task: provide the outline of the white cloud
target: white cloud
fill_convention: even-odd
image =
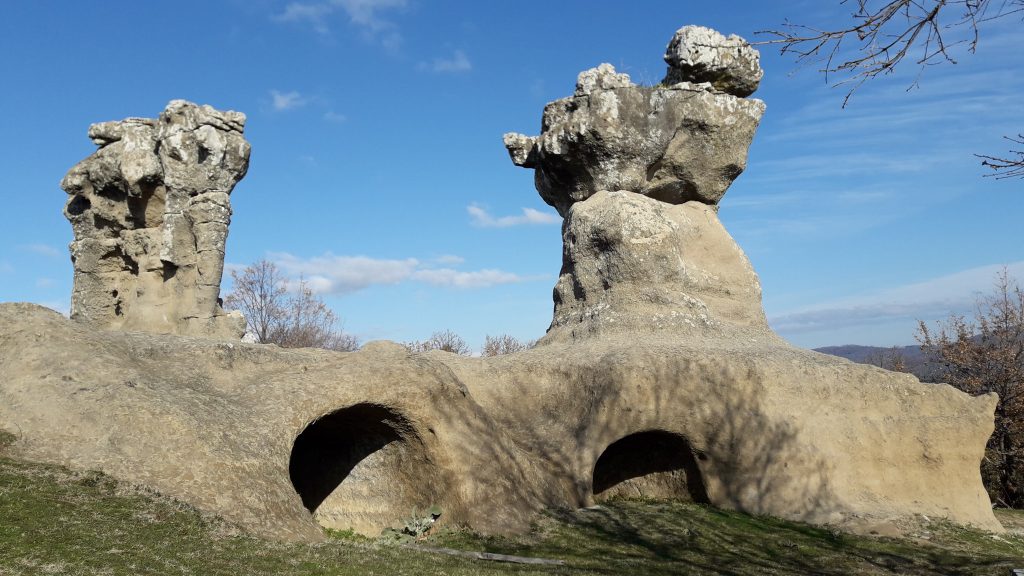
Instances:
[[[287,253],[273,253],[268,256],[291,277],[302,277],[313,291],[320,293],[347,294],[376,285],[392,285],[408,281],[419,282],[431,285],[470,289],[525,281],[530,279],[513,273],[494,269],[486,269],[475,271],[461,271],[450,267],[436,268],[415,258],[397,259],[379,259],[362,256],[339,256],[328,253],[322,256],[303,259]],[[444,262],[450,265],[461,263],[462,259],[456,256],[447,255],[435,259],[435,262]]]
[[[233,273],[242,273],[248,266],[244,264],[225,262],[224,267],[224,272],[226,277],[229,276]]]
[[[62,255],[61,251],[56,248],[49,245],[38,243],[19,246],[22,250],[47,257],[56,258],[60,257]]]
[[[409,278],[419,265],[417,259],[377,259],[361,256],[336,256],[332,254],[306,259],[302,259],[286,253],[272,253],[269,257],[291,276],[303,275],[310,283],[311,288],[319,292],[344,293],[354,292],[376,284],[395,284]]]
[[[863,88],[847,108],[841,109],[834,92],[818,89],[819,98],[796,111],[786,113],[778,120],[781,128],[764,135],[763,139],[769,142],[822,141],[822,134],[842,134],[843,138],[834,142],[850,149],[871,149],[871,144],[898,141],[916,142],[921,133],[944,134],[957,137],[948,142],[946,138],[936,138],[934,143],[949,152],[963,151],[957,141],[970,134],[982,134],[987,131],[1003,132],[1008,118],[1007,111],[1013,111],[1017,96],[1024,85],[1019,76],[1009,68],[958,74],[951,68],[947,74],[925,78],[920,88],[908,92],[906,84],[898,81],[878,84]]]
[[[271,90],[272,105],[275,110],[281,111],[288,110],[300,107],[306,104],[307,100],[302,97],[300,93],[296,91],[292,91],[285,93],[280,92],[276,90]]]
[[[451,266],[458,265],[464,263],[465,259],[457,255],[445,254],[437,257],[432,260],[437,263],[442,265]]]
[[[284,12],[275,17],[276,20],[287,22],[309,22],[318,33],[325,34],[329,31],[326,22],[326,18],[335,8],[328,4],[304,3],[294,2],[287,5]]]
[[[0,261],[0,274],[14,274],[15,268],[9,262],[5,261]]]
[[[407,0],[332,0],[332,4],[342,7],[349,17],[352,23],[376,31],[392,27],[392,23],[380,18],[377,12],[388,9],[403,8],[407,5]]]
[[[484,208],[476,204],[467,205],[467,211],[470,215],[474,226],[483,227],[495,227],[499,228],[531,224],[557,224],[563,220],[558,215],[529,208],[522,208],[522,215],[494,217]]]
[[[455,73],[466,72],[472,69],[472,65],[465,53],[461,50],[456,50],[450,58],[435,58],[431,63],[430,68],[433,72],[442,73]]]
[[[522,282],[524,278],[516,274],[494,269],[485,269],[477,271],[465,272],[448,268],[426,269],[418,270],[412,274],[412,279],[434,285],[462,288],[482,288],[497,285]]]
[[[979,295],[988,293],[992,290],[997,273],[1003,269],[1003,264],[997,264],[968,269],[952,274],[916,283],[884,289],[854,297],[822,303],[769,317],[770,324],[781,334],[795,334],[853,326],[881,324],[899,319],[930,320],[947,317],[951,313],[970,313]],[[1024,260],[1005,265],[1011,277],[1024,279]]]
[[[43,277],[36,280],[35,284],[37,288],[47,288],[52,287],[55,283],[53,279]]]
[[[380,16],[384,10],[404,8],[407,4],[407,0],[328,0],[323,2],[293,2],[288,4],[282,13],[273,18],[279,21],[305,23],[310,24],[317,33],[326,34],[330,33],[329,20],[331,15],[341,10],[346,14],[352,24],[363,29],[369,38],[379,40],[387,48],[397,48],[401,41],[401,37],[394,23]]]
[[[342,123],[346,122],[348,118],[344,114],[338,113],[332,110],[328,110],[330,111],[325,112],[323,116],[324,120],[334,123]]]

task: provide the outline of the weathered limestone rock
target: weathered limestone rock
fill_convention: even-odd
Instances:
[[[584,200],[599,190],[626,190],[678,205],[693,200],[716,205],[734,179],[745,169],[748,148],[766,106],[759,100],[748,100],[712,90],[711,86],[681,82],[668,87],[646,87],[629,84],[628,76],[616,73],[611,65],[605,64],[580,74],[574,96],[552,102],[545,107],[540,136],[530,137],[512,132],[503,138],[514,164],[535,169],[535,184],[543,199],[564,217],[572,203]]]
[[[743,98],[755,92],[763,75],[759,62],[759,53],[739,36],[731,35],[727,38],[715,30],[699,26],[685,26],[677,31],[667,47],[664,58],[669,66],[663,84],[673,85],[682,82],[709,83],[717,90]]]
[[[155,119],[134,118],[91,125],[88,136],[101,148],[70,170],[60,185],[70,195],[64,211],[74,230],[75,240],[69,245],[75,270],[71,317],[104,328],[239,338],[244,330],[244,319],[237,313],[225,314],[218,301],[231,208],[229,194],[248,169],[250,147],[243,136],[245,117],[242,113],[221,111],[176,99]]]
[[[372,534],[399,523],[413,508],[442,507],[441,522],[468,525],[485,533],[523,530],[544,507],[581,507],[617,494],[693,499],[723,507],[865,531],[890,531],[923,514],[1000,532],[978,469],[993,425],[994,394],[974,398],[951,387],[795,348],[773,335],[764,318],[757,275],[720,223],[714,203],[738,172],[764,105],[703,87],[639,88],[607,65],[581,75],[576,96],[548,105],[541,137],[505,136],[515,163],[536,168],[539,192],[563,213],[563,262],[551,328],[535,348],[504,356],[477,359],[436,351],[416,355],[395,343],[373,342],[354,353],[296,350],[186,336],[104,331],[31,304],[0,304],[0,428],[19,437],[13,448],[26,457],[104,472],[167,493],[266,536],[288,540],[316,540],[323,526]],[[181,240],[208,234],[202,246],[218,245],[228,213],[227,193],[244,163],[240,118],[220,117],[185,106],[157,122],[138,120],[96,126],[90,133],[102,146],[96,156],[69,174],[78,249],[76,263],[85,280],[130,282],[129,270],[159,270],[165,260],[210,282],[221,273]],[[189,172],[201,156],[236,171]],[[145,154],[154,133],[165,134],[156,161]],[[153,302],[136,297],[130,310],[144,318]],[[130,223],[155,221],[160,236]],[[84,300],[78,313],[106,308]],[[236,152],[211,153],[222,140]],[[163,190],[141,206],[148,187]]]
[[[616,493],[692,499],[723,507],[867,531],[900,524],[921,513],[1000,532],[980,479],[979,465],[992,424],[995,395],[973,398],[945,385],[922,384],[911,376],[792,348],[770,338],[675,338],[672,330],[552,342],[512,355],[476,359],[443,352],[412,354],[396,343],[372,343],[353,353],[290,349],[186,337],[97,330],[36,305],[0,303],[0,428],[19,437],[13,448],[24,457],[92,470],[156,489],[270,538],[308,541],[322,538],[320,526],[378,534],[383,527],[398,526],[413,510],[439,504],[442,524],[467,525],[487,534],[525,530],[543,507],[584,507]]]
[[[601,192],[571,206],[563,228],[563,267],[554,291],[554,317],[544,341],[571,341],[591,336],[624,336],[648,332],[670,331],[674,338],[697,338],[719,336],[730,330],[761,336],[771,335],[761,304],[760,283],[749,261],[718,220],[715,209],[700,202],[671,205],[628,192]]]

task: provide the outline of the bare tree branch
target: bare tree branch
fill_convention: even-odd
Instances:
[[[466,356],[470,355],[472,352],[467,343],[456,333],[450,330],[445,330],[432,333],[430,338],[424,341],[417,341],[409,342],[404,344],[407,349],[412,352],[424,352],[432,350],[440,350]]]
[[[1016,158],[999,157],[984,155],[975,155],[982,159],[982,165],[992,169],[994,173],[986,174],[987,177],[992,177],[999,179],[1018,177],[1024,177],[1024,150],[1010,150],[1010,155],[1015,155]],[[1016,138],[1012,137],[1003,137],[1016,144],[1024,144],[1024,134],[1019,134]]]
[[[303,278],[290,294],[288,280],[272,262],[261,260],[241,272],[232,271],[234,286],[232,291],[225,299],[225,308],[241,311],[246,318],[248,331],[261,343],[270,343],[292,348],[313,347],[342,351],[350,351],[359,348],[358,338],[344,332],[335,314],[312,290]]]
[[[899,64],[909,57],[920,67],[920,72],[908,89],[916,87],[925,66],[956,62],[951,48],[964,45],[969,53],[975,53],[979,40],[979,25],[992,20],[1024,12],[1024,0],[841,0],[841,4],[856,4],[857,8],[852,15],[853,23],[848,27],[830,30],[786,22],[782,29],[758,31],[775,38],[753,44],[779,45],[781,54],[793,54],[799,64],[820,63],[827,82],[835,86],[850,86],[841,106],[845,108],[853,94],[866,81],[894,71]],[[995,170],[995,178],[1024,177],[1024,152],[1012,150],[1009,158],[981,155],[982,165]],[[1008,138],[1021,144],[1021,139]]]
[[[496,336],[486,335],[484,344],[481,350],[481,356],[488,357],[514,353],[531,348],[536,345],[536,341],[521,341],[510,335],[506,334]]]

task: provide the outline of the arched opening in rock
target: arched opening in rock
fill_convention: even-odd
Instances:
[[[679,499],[702,503],[709,502],[703,478],[697,463],[698,456],[683,436],[663,431],[655,430],[629,435],[611,444],[598,459],[594,467],[592,489],[595,500],[600,501],[616,496]]]
[[[436,473],[419,438],[406,418],[390,408],[368,403],[360,403],[328,414],[311,423],[295,440],[289,463],[290,478],[304,505],[322,526],[339,529],[351,528],[363,533],[376,535],[383,529],[410,515],[413,508],[424,508],[436,502]]]

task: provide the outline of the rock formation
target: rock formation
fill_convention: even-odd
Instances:
[[[759,62],[759,53],[743,39],[735,35],[726,37],[714,30],[699,26],[685,26],[677,31],[668,46],[664,57],[669,66],[663,85],[669,85],[684,82],[710,83],[716,90],[745,98],[755,92],[763,75]]]
[[[707,56],[682,58],[672,46],[682,46],[679,50],[696,50],[700,47],[685,43],[698,30],[707,32],[702,36],[714,37],[717,33],[706,28],[685,27],[672,39],[666,59],[671,66],[662,86],[648,87],[633,85],[627,75],[617,73],[609,63],[580,73],[574,95],[548,104],[544,109],[541,134],[536,138],[514,133],[504,135],[505,144],[515,164],[535,170],[535,184],[542,198],[565,217],[570,206],[602,190],[627,190],[675,205],[694,200],[713,205],[718,203],[733,180],[745,169],[747,152],[765,107],[762,101],[739,98],[716,87],[741,85],[753,91],[761,75],[756,51],[751,48],[704,51]],[[746,55],[742,62],[756,67],[756,73],[731,69],[739,59],[725,55],[735,52]],[[696,62],[712,62],[697,69]]]
[[[726,41],[702,29],[684,28],[670,46],[670,76],[679,82],[656,88],[635,87],[606,64],[580,75],[576,95],[547,106],[540,137],[505,136],[514,162],[536,169],[539,193],[564,215],[562,273],[555,288],[555,313],[549,333],[534,348],[506,356],[473,358],[437,351],[415,354],[394,343],[374,342],[353,353],[299,350],[203,338],[101,330],[31,304],[0,304],[0,427],[18,436],[14,448],[27,457],[106,473],[155,488],[266,536],[289,540],[316,540],[324,526],[373,534],[432,504],[442,507],[441,521],[495,533],[523,530],[544,507],[581,507],[617,494],[693,499],[729,508],[859,530],[905,525],[921,514],[999,531],[978,468],[993,425],[994,394],[975,398],[944,385],[922,384],[915,377],[791,347],[771,332],[765,321],[756,273],[717,219],[715,204],[741,170],[763,103],[740,97],[757,85],[756,54],[735,37]],[[89,174],[86,199],[102,199],[91,183],[119,179]],[[693,39],[715,37],[715,48]]]
[[[741,332],[752,337],[773,338],[762,308],[759,280],[748,260],[723,227],[712,207],[696,201],[673,205],[623,191],[601,191],[584,201],[571,205],[563,227],[563,267],[554,291],[554,318],[543,341],[578,341],[589,337],[668,332],[675,338],[711,338]]]
[[[664,56],[669,66],[665,80],[657,87],[637,86],[607,63],[579,74],[574,95],[545,106],[539,137],[509,133],[503,138],[514,164],[535,169],[535,183],[540,196],[566,218],[563,234],[563,269],[554,291],[555,317],[544,341],[585,336],[670,330],[677,336],[721,336],[724,327],[741,328],[757,335],[771,335],[760,302],[760,286],[750,263],[718,221],[717,205],[731,183],[745,168],[748,149],[765,108],[764,102],[743,98],[755,90],[762,76],[758,53],[742,39],[697,26],[686,26],[675,33]]]
[[[248,169],[250,146],[243,136],[245,116],[175,99],[156,119],[134,118],[91,125],[87,134],[100,149],[70,170],[60,185],[70,195],[64,211],[73,228],[75,239],[69,246],[75,274],[71,306],[71,318],[105,328],[240,338],[244,329],[244,319],[238,314],[225,314],[218,301],[231,208],[229,194]]]

